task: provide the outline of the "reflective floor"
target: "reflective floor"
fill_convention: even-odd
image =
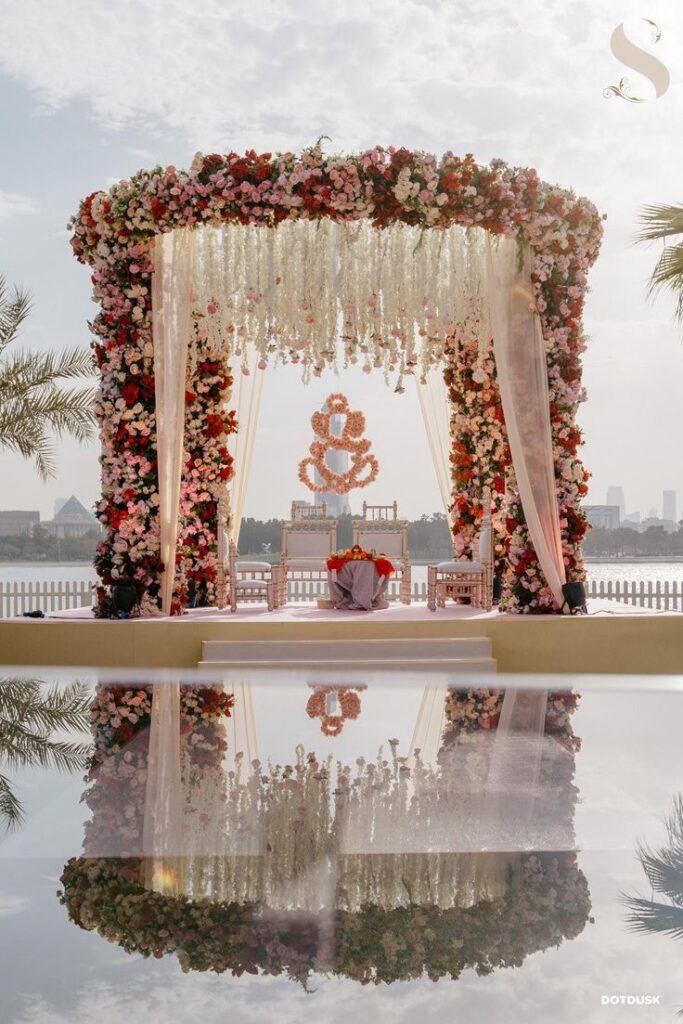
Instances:
[[[7,672],[0,693],[0,769],[23,804],[25,819],[0,839],[0,1019],[3,1024],[132,1021],[280,1022],[361,1021],[669,1021],[683,1008],[683,758],[681,751],[683,681],[672,679],[462,677],[428,665],[412,670],[263,668],[176,679],[79,677],[86,686],[92,743],[86,774],[60,773],[54,768],[7,768],[7,751],[27,690]],[[62,676],[57,680],[63,694],[73,679]]]

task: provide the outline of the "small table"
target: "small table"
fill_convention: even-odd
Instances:
[[[367,560],[349,560],[339,569],[328,572],[328,583],[330,596],[336,610],[363,610],[367,611],[388,608],[388,602],[385,597],[389,579],[387,575],[380,575],[373,561]]]

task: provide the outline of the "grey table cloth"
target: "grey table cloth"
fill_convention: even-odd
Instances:
[[[385,597],[389,579],[387,576],[380,576],[373,562],[368,560],[350,560],[343,565],[341,569],[327,573],[330,597],[337,610],[369,610],[387,608],[388,602]]]

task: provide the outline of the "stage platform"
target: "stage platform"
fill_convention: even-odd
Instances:
[[[291,604],[271,613],[257,606],[247,606],[232,614],[226,610],[196,609],[183,616],[119,621],[95,619],[89,609],[76,609],[43,619],[0,619],[0,664],[31,666],[88,666],[106,668],[194,668],[201,662],[204,642],[235,640],[305,641],[473,637],[489,639],[499,672],[552,673],[683,674],[683,619],[680,613],[646,610],[614,602],[591,600],[589,616],[524,616],[482,612],[455,604],[431,613],[424,604],[396,605],[373,613],[324,611],[309,603]]]

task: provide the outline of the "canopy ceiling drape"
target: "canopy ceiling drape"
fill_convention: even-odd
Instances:
[[[530,254],[518,265],[516,241],[506,237],[491,243],[484,231],[452,227],[442,231],[413,229],[399,222],[379,232],[366,221],[338,224],[326,220],[286,222],[274,230],[230,224],[221,228],[178,229],[160,236],[155,248],[152,305],[156,384],[159,509],[162,556],[162,612],[171,611],[183,449],[183,397],[193,305],[205,311],[201,325],[210,345],[228,345],[232,358],[240,425],[232,487],[232,532],[237,540],[247,483],[266,355],[295,349],[306,372],[323,366],[336,351],[337,337],[359,339],[367,367],[425,376],[428,382],[420,398],[444,505],[450,504],[450,449],[445,388],[432,374],[455,327],[467,322],[478,335],[479,348],[490,342],[491,334],[513,464],[531,540],[559,608],[565,579],[554,476],[546,358],[540,320],[534,309]],[[357,361],[355,345],[342,350],[344,364]]]

